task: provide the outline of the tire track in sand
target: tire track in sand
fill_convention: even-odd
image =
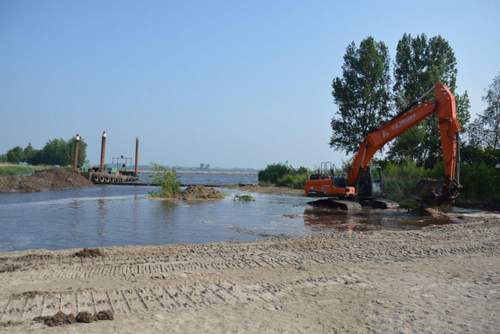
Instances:
[[[273,307],[280,303],[280,296],[295,289],[317,287],[328,285],[343,284],[348,280],[354,283],[361,283],[360,279],[351,275],[340,275],[327,277],[323,276],[273,284],[269,283],[239,284],[229,281],[208,282],[198,283],[191,285],[162,285],[134,288],[100,290],[88,289],[73,292],[33,292],[17,295],[11,295],[8,300],[3,302],[4,307],[0,316],[1,323],[29,321],[38,316],[50,316],[60,311],[76,314],[81,311],[95,313],[104,310],[110,310],[117,314],[145,313],[158,312],[174,312],[194,310],[226,304],[236,305],[257,303],[263,307]]]

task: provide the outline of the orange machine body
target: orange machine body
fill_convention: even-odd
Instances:
[[[347,186],[336,186],[334,180],[333,176],[328,176],[324,177],[320,177],[317,179],[307,179],[305,187],[305,196],[324,196],[329,197],[348,198],[354,198],[356,194],[355,187]]]
[[[420,103],[411,109],[398,115],[391,120],[367,135],[360,145],[354,158],[352,167],[348,174],[345,187],[335,185],[333,176],[315,179],[309,178],[305,185],[304,191],[306,196],[321,195],[335,197],[354,197],[357,193],[357,187],[360,175],[367,171],[368,166],[375,153],[387,143],[416,125],[434,113],[438,114],[442,153],[445,170],[445,186],[449,191],[458,189],[457,161],[458,149],[458,133],[461,127],[457,118],[455,97],[445,85],[438,82],[435,86],[435,91],[434,101],[428,101]]]

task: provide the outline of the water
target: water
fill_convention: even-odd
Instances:
[[[416,218],[409,218],[401,211],[365,210],[355,214],[335,213],[311,208],[306,203],[311,199],[297,196],[254,194],[255,202],[233,202],[234,195],[243,193],[232,189],[221,189],[226,195],[225,199],[218,201],[176,204],[164,201],[150,199],[148,195],[155,187],[123,186],[97,186],[84,189],[52,192],[7,194],[0,194],[0,251],[6,251],[38,248],[53,249],[123,245],[139,245],[210,242],[229,240],[254,240],[269,236],[297,236],[339,230],[396,229],[417,228]]]
[[[219,186],[235,184],[258,184],[258,177],[256,172],[234,171],[206,171],[184,170],[177,170],[177,179],[183,184],[194,184],[215,185]],[[146,169],[139,176],[140,181],[145,182],[151,182],[152,170]]]

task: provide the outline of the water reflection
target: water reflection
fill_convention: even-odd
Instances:
[[[303,215],[304,219],[304,224],[314,230],[317,231],[332,229],[340,231],[347,231],[351,232],[356,231],[365,231],[371,229],[376,229],[376,225],[367,224],[368,221],[366,212],[362,213],[356,211],[355,213],[342,210],[319,208],[306,208]]]
[[[107,202],[105,198],[99,198],[97,201],[97,219],[96,230],[97,236],[101,237],[100,238],[100,241],[102,241],[102,236],[104,235],[104,231],[108,212],[107,208],[106,203]]]

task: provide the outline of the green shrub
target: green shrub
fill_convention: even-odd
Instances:
[[[293,168],[285,164],[279,163],[275,163],[277,164],[272,164],[267,166],[264,170],[259,171],[258,178],[259,182],[265,183],[276,184],[279,179],[285,175],[293,172]]]
[[[289,187],[297,189],[301,189],[304,188],[305,183],[307,180],[307,174],[303,173],[305,174],[287,174],[279,178],[277,182],[276,181],[276,185],[281,186]]]
[[[397,164],[390,162],[386,162],[383,172],[384,191],[387,198],[402,203],[410,205],[414,202],[413,196],[417,183],[423,178],[444,179],[444,168],[442,160],[429,169],[419,167],[412,161],[406,161],[401,164]],[[491,204],[500,203],[500,169],[499,169],[482,161],[470,163],[460,163],[460,182],[462,186],[459,199],[463,201],[478,202]]]
[[[233,201],[246,202],[255,201],[255,198],[252,196],[247,194],[243,194],[241,195],[235,195],[233,199]]]
[[[411,207],[412,195],[418,182],[424,177],[426,173],[424,168],[416,166],[415,161],[409,160],[411,161],[406,161],[401,164],[396,164],[392,162],[386,163],[383,172],[384,191],[387,198],[396,202],[408,201]]]
[[[500,203],[500,169],[488,165],[485,162],[481,162],[473,164],[461,164],[461,183],[463,187],[461,191],[462,199],[474,202],[479,202],[492,204],[496,204]]]
[[[152,164],[153,175],[152,178],[152,183],[161,187],[160,192],[154,193],[150,194],[155,197],[168,198],[175,198],[180,192],[180,184],[177,180],[176,171],[172,170],[158,164]]]
[[[283,186],[295,188],[299,189],[304,187],[304,185],[307,179],[308,169],[304,167],[295,168],[286,164],[279,163],[269,165],[263,170],[259,171],[258,176],[259,183],[272,184],[279,186]]]

